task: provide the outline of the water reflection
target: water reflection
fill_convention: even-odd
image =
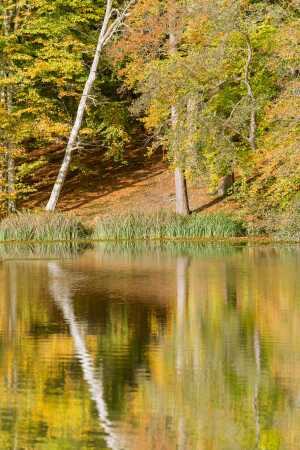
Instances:
[[[74,242],[70,241],[71,242],[59,243],[41,243],[19,244],[18,245],[9,243],[8,244],[0,243],[0,260],[19,259],[62,259],[76,257],[89,248],[91,248],[91,244]]]
[[[88,385],[93,399],[95,401],[101,425],[105,431],[107,436],[106,439],[109,447],[113,450],[118,450],[121,448],[117,434],[113,429],[112,424],[108,417],[108,413],[106,403],[104,397],[102,375],[100,369],[98,379],[96,376],[93,361],[89,353],[85,342],[84,327],[80,327],[75,315],[72,299],[72,295],[68,280],[68,276],[60,267],[59,263],[49,262],[48,267],[50,275],[50,290],[56,303],[61,310],[65,321],[69,326],[70,334],[74,343],[74,347],[82,369],[84,378]]]
[[[293,450],[297,448],[300,436],[300,276],[300,251],[298,247],[280,246],[190,246],[152,245],[142,248],[102,246],[77,254],[73,251],[63,257],[27,256],[8,257],[7,251],[0,266],[0,449],[55,449],[168,450]]]

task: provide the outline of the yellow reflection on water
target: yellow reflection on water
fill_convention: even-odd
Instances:
[[[297,449],[300,436],[300,251],[298,247],[280,246],[207,246],[174,249],[157,247],[140,249],[103,247],[57,258],[3,258],[0,269],[0,449],[70,449],[155,450],[262,450]]]

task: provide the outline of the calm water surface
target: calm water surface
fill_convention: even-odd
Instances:
[[[300,246],[265,246],[245,244],[233,246],[214,245],[119,248],[103,246],[78,252],[74,249],[54,249],[0,248],[0,449],[79,450],[297,450],[300,445]]]

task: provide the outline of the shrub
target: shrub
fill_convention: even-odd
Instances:
[[[276,225],[277,230],[274,235],[277,240],[292,241],[300,241],[300,207],[295,207],[295,208],[287,212],[282,216],[276,220],[277,224]]]

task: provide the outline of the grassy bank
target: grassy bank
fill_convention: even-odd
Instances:
[[[15,241],[22,242],[38,241],[39,242],[62,241],[75,241],[83,239],[88,236],[88,230],[76,217],[69,215],[57,213],[49,213],[35,214],[28,213],[24,214],[17,214],[11,215],[0,222],[0,241],[7,242]]]
[[[150,215],[144,214],[134,214],[111,217],[99,220],[96,224],[92,237],[95,240],[112,240],[116,241],[125,240],[169,239],[180,239],[227,238],[244,236],[246,232],[244,224],[239,220],[224,214],[194,214],[187,216],[183,216],[176,214],[159,213]]]
[[[186,217],[174,214],[161,213],[149,215],[143,214],[132,214],[99,219],[91,231],[78,219],[71,215],[56,213],[49,214],[45,213],[37,214],[26,213],[12,215],[0,222],[0,242],[25,242],[36,241],[40,242],[61,241],[95,240],[102,241],[124,241],[160,239],[198,239],[229,238],[245,236],[245,226],[241,221],[224,214],[193,214]]]
[[[11,215],[0,222],[0,242],[19,242],[23,243],[32,242],[46,243],[53,242],[75,242],[82,241],[86,244],[90,241],[131,242],[158,240],[170,241],[174,240],[191,241],[216,240],[240,241],[246,239],[257,239],[271,241],[300,242],[300,209],[295,209],[280,215],[274,216],[264,228],[261,234],[251,234],[251,227],[248,233],[246,223],[230,215],[220,213],[208,214],[193,214],[185,216],[163,212],[155,214],[146,214],[138,213],[100,218],[93,227],[87,226],[79,219],[73,215],[60,213],[25,213]]]

